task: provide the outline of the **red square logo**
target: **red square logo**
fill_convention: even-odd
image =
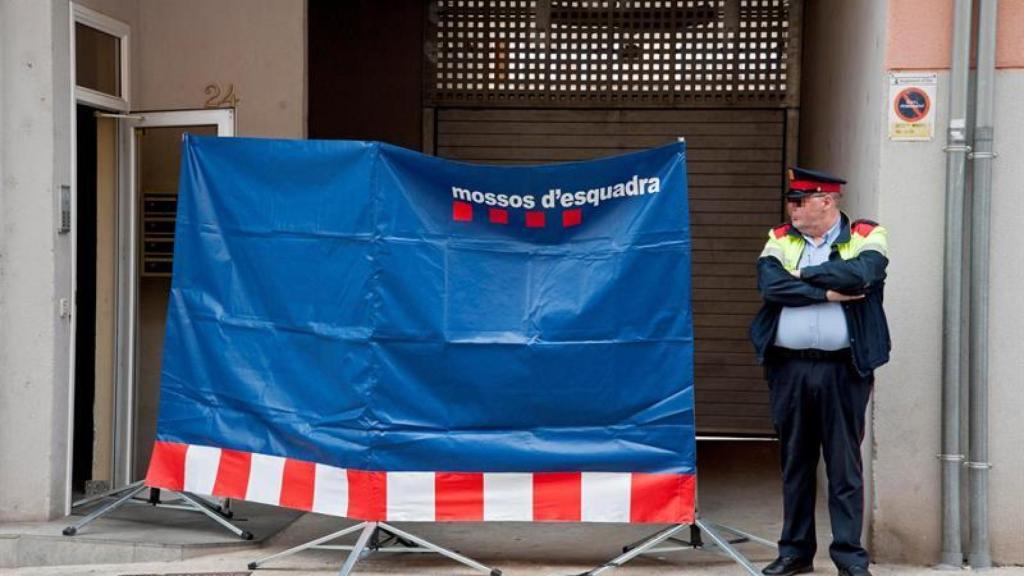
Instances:
[[[545,226],[545,213],[542,211],[526,211],[526,227],[531,228],[541,228]]]
[[[472,205],[468,202],[456,201],[453,204],[453,220],[458,221],[472,221],[473,213]]]
[[[502,224],[508,224],[508,211],[504,209],[490,208],[489,211],[489,220],[491,223]]]
[[[572,227],[581,224],[582,218],[582,213],[581,209],[574,209],[570,210],[566,210],[562,212],[562,223],[563,227]]]

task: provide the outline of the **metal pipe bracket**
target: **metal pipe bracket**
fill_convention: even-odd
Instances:
[[[970,153],[972,149],[971,146],[965,145],[951,145],[943,148],[943,151],[948,153],[953,152],[965,152]]]
[[[977,462],[965,461],[964,466],[970,469],[985,469],[985,470],[993,468],[993,464],[986,462]]]

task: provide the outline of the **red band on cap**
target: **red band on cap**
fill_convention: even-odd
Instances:
[[[789,183],[789,188],[793,190],[812,190],[830,193],[836,193],[840,192],[840,183],[833,183],[819,182],[807,180],[794,180]]]

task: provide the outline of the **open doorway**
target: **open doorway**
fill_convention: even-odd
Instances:
[[[145,476],[156,428],[165,317],[171,281],[181,143],[183,135],[230,136],[235,132],[233,110],[201,110],[123,114],[105,112],[87,104],[79,103],[76,116],[76,292],[74,396],[72,424],[71,500],[122,487]]]
[[[118,141],[116,120],[97,116],[98,108],[79,103],[76,108],[76,183],[77,207],[74,225],[77,253],[77,271],[74,385],[75,389],[73,429],[72,493],[82,495],[105,491],[111,487],[113,446],[113,409],[115,382],[115,318],[114,299],[117,270],[117,207]]]
[[[72,81],[75,112],[72,125],[74,178],[71,197],[73,299],[71,311],[73,340],[71,350],[72,371],[70,385],[71,404],[69,418],[68,505],[78,496],[104,491],[115,485],[118,367],[118,354],[120,338],[118,302],[120,277],[124,272],[119,207],[122,197],[123,136],[117,116],[130,110],[129,25],[76,4],[72,4]]]

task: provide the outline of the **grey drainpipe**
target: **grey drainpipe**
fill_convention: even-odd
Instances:
[[[971,0],[956,0],[955,8],[950,79],[950,111],[947,137],[946,206],[944,272],[943,386],[942,390],[943,416],[941,465],[942,469],[942,552],[940,568],[961,568],[964,559],[961,544],[960,483],[960,469],[963,459],[960,443],[961,315],[963,232],[963,216],[966,156],[969,148],[966,144],[968,82],[972,8]]]
[[[989,568],[991,564],[988,530],[988,441],[988,353],[989,256],[991,176],[994,132],[993,105],[997,15],[997,0],[980,0],[979,21],[978,29],[976,103],[973,153],[974,173],[972,196],[970,332],[970,452],[969,470],[970,486],[970,544],[969,563],[974,568]]]

